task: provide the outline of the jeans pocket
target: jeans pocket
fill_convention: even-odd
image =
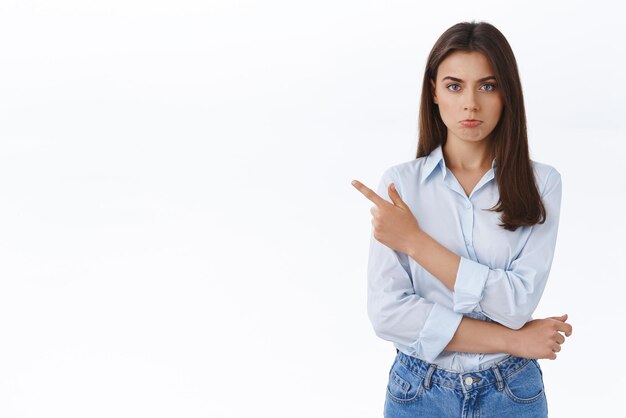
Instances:
[[[405,404],[415,402],[419,397],[423,391],[423,385],[422,385],[424,378],[412,372],[407,368],[396,358],[391,368],[389,374],[389,378],[387,386],[387,396],[394,402]]]
[[[520,403],[531,403],[536,401],[544,396],[544,388],[542,374],[537,364],[530,359],[523,367],[505,378],[505,384],[504,391],[509,398],[515,402]]]

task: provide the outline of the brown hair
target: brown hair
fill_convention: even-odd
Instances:
[[[439,37],[429,54],[424,74],[419,119],[419,133],[417,158],[427,155],[439,145],[444,146],[447,136],[447,129],[439,113],[439,108],[433,101],[431,81],[436,82],[437,69],[442,61],[454,51],[476,51],[485,55],[492,65],[503,103],[501,116],[491,135],[491,148],[497,162],[497,180],[500,196],[497,205],[487,210],[502,212],[500,226],[509,231],[514,231],[520,226],[529,226],[545,222],[546,212],[537,187],[529,154],[525,111],[521,83],[515,58],[511,47],[501,32],[488,22],[461,22],[449,28]]]

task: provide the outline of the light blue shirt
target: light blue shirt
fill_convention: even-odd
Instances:
[[[537,186],[546,210],[547,219],[544,223],[509,231],[498,226],[502,212],[486,211],[498,202],[499,194],[496,177],[497,161],[493,160],[491,169],[485,173],[468,197],[453,173],[447,169],[440,145],[430,155],[392,166],[384,172],[377,188],[377,194],[390,202],[386,187],[393,182],[401,198],[410,208],[422,229],[436,241],[461,257],[453,293],[438,279],[409,257],[382,244],[374,238],[372,229],[367,270],[367,305],[368,315],[377,336],[394,343],[395,347],[406,354],[417,357],[451,371],[461,372],[484,369],[509,355],[505,353],[471,353],[444,351],[456,331],[463,316],[496,322],[513,329],[518,329],[531,319],[544,290],[554,255],[559,222],[562,186],[560,173],[552,166],[531,160]]]

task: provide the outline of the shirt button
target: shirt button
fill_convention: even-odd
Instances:
[[[467,203],[466,206],[467,209],[470,209],[471,207],[471,203]]]
[[[465,380],[465,384],[469,386],[473,383],[473,378],[471,377],[467,377]]]

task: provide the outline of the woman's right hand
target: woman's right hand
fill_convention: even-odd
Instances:
[[[566,322],[568,316],[566,314],[559,317],[552,317],[532,320],[528,322],[521,328],[512,332],[507,352],[512,355],[519,357],[538,359],[549,359],[553,360],[557,358],[557,352],[561,351],[561,346],[565,340],[565,336],[571,336],[572,332],[572,326]],[[562,331],[565,335],[561,334]]]

